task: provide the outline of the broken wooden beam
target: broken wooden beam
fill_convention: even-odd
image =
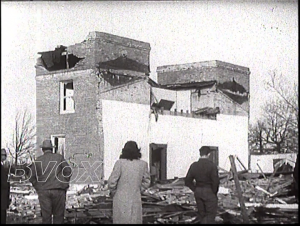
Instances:
[[[298,210],[299,206],[296,202],[296,205],[295,203],[291,204],[275,204],[271,203],[271,204],[253,203],[245,203],[245,206],[248,207],[260,207],[262,206],[266,208],[278,208],[283,209]]]
[[[236,158],[240,164],[241,164],[244,169],[245,170],[249,171],[247,169],[238,157],[237,155]]]
[[[266,176],[258,163],[257,164],[257,165],[260,171],[264,178],[265,179],[267,179]]]
[[[275,169],[274,170],[269,179],[269,183],[266,189],[268,192],[271,185],[272,180],[275,175],[277,171],[281,165],[276,165]]]
[[[270,197],[274,196],[277,192],[276,192],[272,194],[268,192],[264,189],[259,186],[255,186],[256,189],[262,191],[266,194],[270,196]],[[274,199],[283,204],[286,204],[286,202],[281,199],[277,198],[274,198]]]
[[[17,190],[11,189],[10,192],[12,194],[17,194],[28,195],[32,192],[31,191],[27,190]]]
[[[243,222],[248,224],[249,223],[249,219],[247,214],[247,210],[246,209],[244,200],[240,186],[239,182],[238,175],[236,168],[235,161],[234,163],[234,158],[231,154],[229,157],[231,165],[231,167],[233,174],[234,179],[236,188],[237,189],[238,197],[242,213]]]

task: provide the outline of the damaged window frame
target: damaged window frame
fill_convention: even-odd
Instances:
[[[64,114],[75,113],[75,109],[74,92],[74,81],[72,80],[63,80],[65,81],[60,81],[60,114]],[[72,84],[72,89],[68,89],[73,91],[72,94],[68,94],[67,92],[68,88],[67,89],[67,84]],[[69,109],[68,107],[69,105]]]

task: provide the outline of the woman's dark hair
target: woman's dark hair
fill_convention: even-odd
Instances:
[[[141,157],[140,149],[137,146],[136,142],[132,141],[128,141],[125,145],[120,156],[120,159],[126,159],[131,160],[136,159],[140,159]]]

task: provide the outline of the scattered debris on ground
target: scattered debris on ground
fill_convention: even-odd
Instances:
[[[239,182],[245,202],[249,223],[254,224],[283,224],[298,223],[298,205],[293,192],[293,178],[291,173],[259,178],[243,177],[239,176]],[[184,178],[177,178],[172,180],[162,181],[151,186],[142,196],[144,224],[195,224],[199,223],[196,210],[196,203],[192,191],[184,185]],[[112,200],[106,185],[83,185],[79,186],[71,185],[67,193],[65,224],[108,224],[112,223]],[[37,224],[41,223],[41,213],[37,195],[30,183],[11,182],[11,197],[12,201],[8,211],[8,223]],[[230,174],[226,175],[220,175],[221,181],[218,195],[219,205],[216,220],[216,224],[239,224],[243,222],[239,200],[234,180]]]

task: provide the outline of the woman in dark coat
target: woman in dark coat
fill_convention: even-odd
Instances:
[[[113,224],[142,224],[142,208],[141,193],[147,189],[150,185],[150,175],[147,162],[140,160],[141,156],[140,149],[138,149],[136,142],[132,141],[128,141],[122,150],[122,153],[119,160],[117,160],[115,164],[112,172],[108,180],[108,188],[110,189],[111,195],[113,198]]]

